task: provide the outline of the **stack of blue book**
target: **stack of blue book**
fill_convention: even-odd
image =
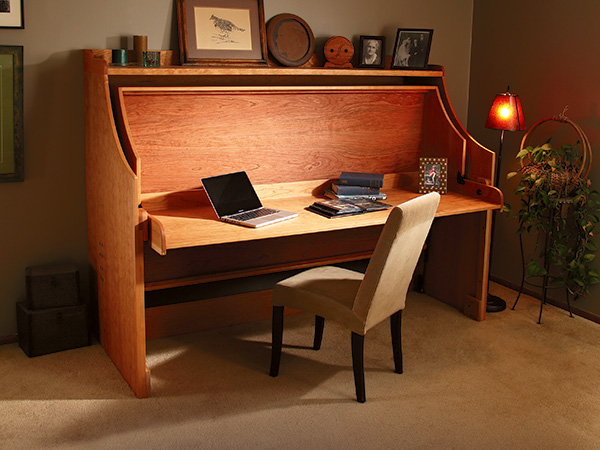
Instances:
[[[383,174],[356,172],[342,172],[338,180],[332,183],[331,188],[325,191],[325,196],[334,199],[360,199],[383,200],[387,198],[387,195],[381,191],[383,184]]]

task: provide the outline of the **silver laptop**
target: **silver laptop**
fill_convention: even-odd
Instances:
[[[246,173],[244,171],[204,178],[201,181],[205,191],[219,219],[228,222],[249,227],[260,227],[296,217],[298,213],[263,207]]]

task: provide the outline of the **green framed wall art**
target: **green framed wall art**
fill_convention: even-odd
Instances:
[[[0,46],[0,182],[15,182],[24,180],[24,155],[23,138],[24,134],[23,123],[23,46]]]

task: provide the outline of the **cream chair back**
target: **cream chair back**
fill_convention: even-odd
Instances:
[[[404,308],[407,292],[420,255],[435,215],[441,196],[435,192],[431,192],[399,205],[393,208],[381,234],[358,292],[353,307],[353,312],[365,325],[364,333],[396,312]]]

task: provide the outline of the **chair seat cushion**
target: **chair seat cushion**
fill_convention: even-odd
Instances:
[[[352,311],[354,301],[364,275],[358,272],[333,266],[325,266],[307,270],[277,283],[273,290],[272,302],[274,306],[286,306],[308,312],[337,322],[349,328],[356,333],[364,335],[364,324]]]

